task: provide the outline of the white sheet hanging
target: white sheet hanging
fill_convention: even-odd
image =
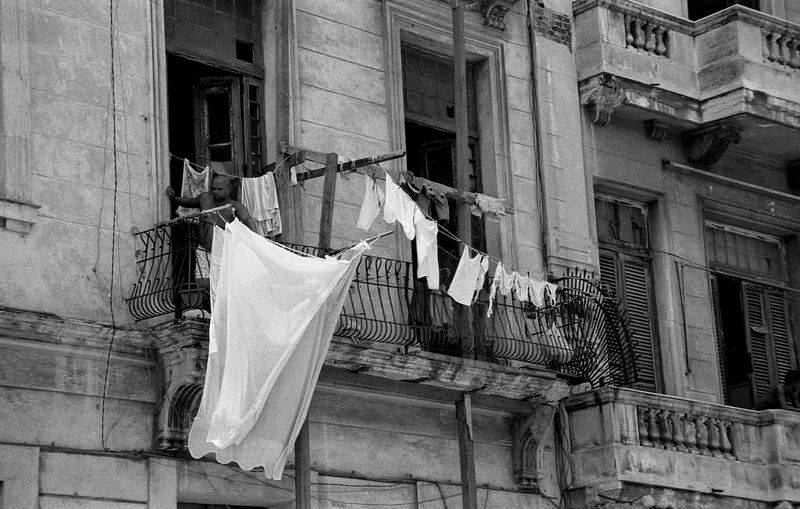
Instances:
[[[237,462],[244,470],[262,466],[269,478],[280,479],[287,456],[306,416],[316,381],[362,251],[367,247],[363,242],[350,261],[304,257],[291,252],[234,221],[226,228],[212,311],[209,353],[203,399],[189,435],[188,443],[191,454],[197,459],[213,451],[220,463]]]

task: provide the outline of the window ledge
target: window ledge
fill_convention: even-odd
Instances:
[[[41,205],[0,196],[0,228],[19,233],[24,234],[28,233],[37,220]]]

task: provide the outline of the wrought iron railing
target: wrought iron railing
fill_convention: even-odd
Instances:
[[[365,255],[361,259],[334,335],[358,342],[377,342],[499,363],[522,362],[532,364],[600,386],[609,384],[626,385],[635,381],[633,356],[625,321],[614,299],[608,296],[590,273],[573,271],[557,281],[560,288],[556,300],[539,309],[513,296],[496,295],[491,317],[487,317],[488,295],[483,290],[470,308],[455,303],[445,292],[428,290],[423,280],[415,279],[412,262]],[[129,310],[139,320],[175,313],[177,318],[190,309],[208,310],[208,266],[203,241],[208,227],[201,219],[193,218],[161,224],[138,234],[139,248],[137,252],[140,277],[128,299]],[[289,245],[294,249],[316,256],[324,254],[315,246]]]

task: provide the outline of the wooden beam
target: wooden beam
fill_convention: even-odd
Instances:
[[[417,188],[425,186],[441,191],[445,197],[450,198],[463,203],[470,204],[477,204],[477,196],[481,193],[470,192],[452,187],[420,177],[413,176],[410,172],[404,172],[405,181]],[[515,208],[503,199],[503,206],[506,213],[513,215]]]
[[[459,441],[459,453],[461,472],[462,506],[465,509],[477,509],[477,485],[475,472],[474,441],[470,394],[464,394],[462,398],[455,403],[457,424]]]
[[[456,155],[454,181],[454,188],[469,192],[469,164],[467,91],[464,30],[464,8],[461,0],[453,0],[452,9],[454,60],[455,110],[456,138]],[[470,209],[465,203],[459,203],[457,207],[458,227],[458,235],[465,242],[471,245],[471,214]]]
[[[335,199],[338,159],[337,153],[328,153],[324,174],[319,232],[319,240],[318,245],[320,249],[325,250],[330,249],[331,245]]]
[[[310,442],[309,423],[307,417],[296,439],[294,447],[295,455],[295,507],[298,509],[309,509],[312,507],[310,473]]]

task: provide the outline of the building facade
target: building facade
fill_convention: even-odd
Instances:
[[[11,507],[164,508],[295,507],[294,457],[280,481],[187,455],[185,438],[202,391],[209,323],[182,231],[163,189],[181,185],[183,159],[241,178],[275,170],[286,244],[341,248],[388,229],[378,220],[367,235],[355,227],[365,187],[365,171],[314,176],[359,159],[405,151],[380,166],[466,197],[445,203],[449,230],[469,233],[467,243],[520,272],[553,280],[567,291],[545,311],[509,299],[498,303],[494,320],[485,319],[484,295],[469,309],[453,308],[442,294],[421,291],[416,284],[414,244],[397,234],[377,240],[361,267],[323,368],[309,414],[311,507],[461,507],[463,484],[474,489],[473,507],[695,507],[788,508],[800,505],[800,416],[789,410],[755,410],[798,365],[800,317],[800,9],[799,0],[723,1],[661,0],[481,0],[463,3],[463,34],[454,38],[452,4],[442,0],[120,0],[77,2],[0,0],[0,341],[0,505]],[[503,200],[504,214],[474,216],[460,213],[476,193]],[[463,45],[466,112],[457,110],[454,47]],[[460,248],[458,242],[441,238],[440,264],[447,282]],[[466,168],[457,169],[459,116],[466,115]],[[548,342],[554,326],[570,341],[564,350]],[[616,303],[624,310],[626,327],[617,327]],[[302,185],[289,182],[291,166]]]

